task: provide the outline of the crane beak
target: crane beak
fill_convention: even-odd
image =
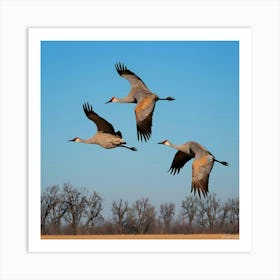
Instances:
[[[77,138],[76,137],[67,141],[73,141],[74,143]]]
[[[114,101],[115,103],[114,99],[116,98],[114,96],[108,101],[104,103],[107,104]]]
[[[113,102],[114,97],[113,97],[108,101],[104,103],[107,104]]]
[[[163,144],[163,145],[167,143],[168,141],[169,140],[165,140],[161,142],[156,143],[159,144]]]

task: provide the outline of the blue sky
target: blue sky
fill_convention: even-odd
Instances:
[[[178,211],[184,197],[190,194],[191,184],[191,162],[188,162],[177,176],[167,174],[176,150],[155,143],[167,139],[177,145],[190,141],[197,141],[208,149],[217,159],[230,162],[229,168],[216,163],[210,175],[209,188],[210,193],[216,193],[218,198],[225,199],[239,196],[239,45],[237,41],[42,41],[41,47],[41,189],[57,184],[61,186],[67,182],[75,186],[97,191],[104,200],[104,213],[110,213],[111,202],[122,198],[131,203],[142,197],[149,197],[150,201],[158,208],[162,202],[175,202]],[[176,100],[172,102],[161,101],[157,102],[153,118],[153,130],[151,139],[147,143],[137,142],[134,104],[105,104],[112,96],[123,97],[129,93],[129,83],[118,75],[114,66],[118,61],[122,62],[142,79],[151,91],[162,97],[173,96]],[[120,130],[128,145],[137,147],[138,151],[134,152],[120,148],[106,150],[96,145],[87,145],[67,141],[75,137],[88,138],[97,132],[95,125],[85,117],[82,107],[83,102],[89,102],[97,113],[111,123],[116,130]]]

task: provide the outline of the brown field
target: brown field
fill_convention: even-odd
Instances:
[[[130,235],[121,235],[123,234],[117,235],[118,234],[114,235],[41,235],[41,239],[239,239],[239,234],[160,234]]]

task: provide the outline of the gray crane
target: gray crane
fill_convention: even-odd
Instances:
[[[165,140],[159,143],[173,148],[179,151],[175,155],[170,168],[168,171],[169,173],[174,175],[179,173],[181,169],[188,161],[194,158],[192,165],[192,178],[191,193],[194,189],[194,196],[197,190],[200,198],[200,192],[202,192],[203,196],[207,196],[208,192],[208,186],[209,176],[215,161],[223,165],[228,166],[227,162],[218,160],[204,147],[198,143],[191,141],[181,145],[173,145],[169,140]]]
[[[165,100],[169,101],[176,100],[172,97],[162,98],[151,92],[145,84],[138,76],[128,69],[125,65],[121,63],[116,63],[115,67],[119,75],[129,81],[131,88],[129,93],[126,97],[122,98],[112,97],[106,104],[111,102],[116,103],[137,103],[135,108],[135,112],[137,128],[137,139],[142,141],[143,140],[147,141],[151,137],[152,129],[152,118],[155,107],[156,102],[159,100]]]
[[[115,131],[112,125],[93,111],[92,106],[87,103],[83,103],[83,109],[88,119],[89,119],[95,123],[97,128],[97,133],[93,136],[90,138],[85,140],[78,137],[73,138],[75,139],[68,140],[70,141],[88,144],[96,144],[102,146],[103,148],[110,149],[118,147],[121,147],[129,149],[133,151],[137,151],[138,150],[134,147],[129,147],[125,146],[126,142],[122,139],[122,135],[120,131],[115,132]]]

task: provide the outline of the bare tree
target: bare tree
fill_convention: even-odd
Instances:
[[[67,223],[71,226],[72,234],[77,234],[80,224],[82,216],[83,216],[87,201],[87,193],[85,189],[83,188],[79,189],[75,188],[69,184],[67,183],[68,184],[64,184],[63,188],[62,199],[63,203],[67,205],[67,210],[64,216],[63,217]]]
[[[221,230],[228,232],[238,232],[239,230],[239,199],[234,199],[230,198],[221,206],[219,220]]]
[[[148,198],[142,198],[138,200],[133,204],[133,210],[135,221],[135,225],[137,232],[138,233],[142,234],[147,233],[147,232],[153,223],[156,219],[156,215],[154,206],[151,205]]]
[[[160,205],[160,220],[162,220],[166,231],[169,231],[170,225],[173,218],[175,214],[175,204],[173,203],[165,203]]]
[[[235,232],[239,232],[239,200],[238,198],[236,199],[232,199],[231,202],[231,206],[229,212],[229,222],[227,226],[230,232],[235,233]]]
[[[231,207],[232,203],[232,199],[230,199],[224,203],[221,207],[220,211],[219,220],[220,228],[223,228],[229,221],[229,215],[232,205]]]
[[[102,201],[103,201],[99,194],[94,191],[92,194],[86,197],[85,204],[84,213],[85,223],[83,227],[85,229],[92,229],[94,228],[97,221],[102,219],[101,211],[103,210]]]
[[[62,189],[55,185],[46,189],[41,195],[41,234],[59,234],[63,233],[80,234],[116,234],[114,233],[125,234],[166,233],[207,233],[212,232],[235,233],[239,233],[239,199],[229,199],[223,203],[218,200],[215,194],[210,194],[205,198],[200,199],[193,196],[186,196],[182,203],[177,216],[175,218],[175,204],[171,202],[161,204],[158,217],[153,205],[150,203],[148,198],[142,198],[135,201],[130,208],[128,202],[121,199],[117,201],[113,201],[111,209],[113,219],[105,220],[102,215],[103,207],[103,200],[99,194],[94,191],[89,193],[85,188],[76,188],[68,183],[63,185]]]
[[[53,203],[52,195],[50,194],[54,191],[51,189],[55,189],[57,187],[55,186],[54,186],[50,188],[47,188],[45,192],[42,193],[41,198],[41,233],[43,234],[47,233],[47,220],[50,214],[50,213]]]
[[[190,230],[192,229],[193,221],[194,221],[198,211],[198,198],[191,195],[192,196],[186,196],[185,200],[183,201],[182,202],[183,215],[186,219],[187,217],[188,225],[188,226]],[[203,222],[203,219],[202,220]]]
[[[203,199],[199,200],[199,213],[201,218],[202,216],[204,226],[208,227],[208,228],[212,233],[214,231],[214,227],[215,225],[218,221],[218,216],[220,208],[219,209],[220,203],[216,198],[216,195],[214,194],[209,194],[208,196]]]
[[[230,215],[230,222],[231,224],[235,224],[236,222],[239,223],[239,199],[237,198],[238,199],[233,199],[231,204]]]
[[[112,212],[114,222],[117,224],[118,228],[118,233],[122,233],[124,232],[124,228],[128,221],[128,202],[121,199],[118,201],[113,201],[111,210]]]
[[[57,234],[55,233],[59,233],[61,224],[62,217],[63,217],[67,210],[67,205],[64,204],[61,200],[61,195],[58,185],[53,185],[55,186],[50,187],[45,190],[41,196],[41,230],[42,234],[52,233]]]
[[[134,208],[135,207],[128,207],[127,212],[126,218],[126,222],[123,230],[125,231],[123,232],[130,234],[134,234],[138,233],[137,221],[137,217],[136,212]]]

